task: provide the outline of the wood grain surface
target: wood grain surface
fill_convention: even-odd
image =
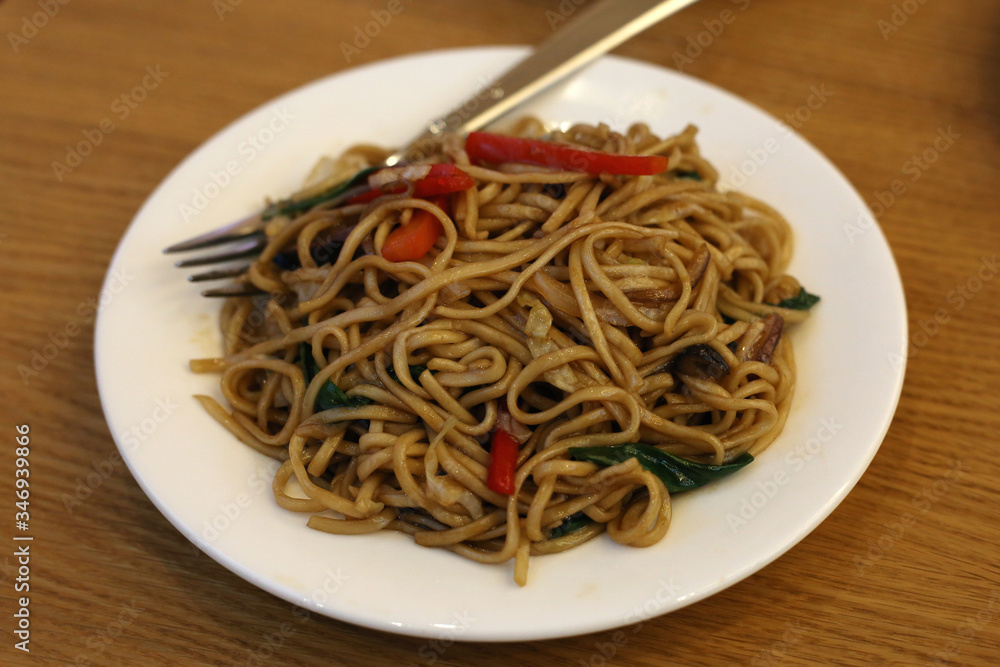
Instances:
[[[775,563],[720,594],[634,629],[526,644],[467,644],[398,637],[295,611],[290,605],[245,582],[193,548],[156,510],[120,460],[101,411],[94,374],[92,304],[118,240],[143,200],[180,160],[228,122],[281,93],[336,70],[440,47],[538,42],[551,32],[551,16],[576,6],[571,0],[404,1],[402,13],[348,60],[341,46],[388,3],[339,0],[176,0],[156,3],[119,0],[6,0],[0,4],[0,323],[2,414],[0,421],[0,590],[3,664],[140,665],[595,665],[1000,664],[1000,437],[1000,287],[995,257],[1000,248],[1000,2],[977,0],[704,0],[618,49],[620,54],[684,71],[729,90],[792,124],[836,164],[874,208],[899,264],[908,300],[911,347],[906,382],[894,421],[874,462],[851,494],[813,533]],[[15,649],[16,581],[14,483],[16,424],[31,425],[30,655]],[[75,167],[67,163],[67,147],[85,140],[106,116],[116,124]],[[149,73],[148,66],[164,73],[141,102],[123,100]],[[64,498],[96,471],[86,499],[68,509]],[[936,136],[950,131],[955,140],[944,150],[933,149]],[[807,107],[814,91],[825,91],[825,102]],[[21,376],[34,359],[38,375]]]

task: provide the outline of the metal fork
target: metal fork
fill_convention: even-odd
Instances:
[[[499,78],[451,111],[433,121],[408,145],[387,158],[382,166],[402,165],[416,160],[445,133],[465,134],[482,128],[514,108],[640,32],[691,4],[697,0],[602,0],[580,11],[579,15],[541,43],[534,52]],[[220,228],[166,248],[165,253],[182,252],[229,244],[223,252],[180,261],[175,266],[182,268],[220,264],[255,256],[265,247],[267,240],[263,229],[269,211],[265,210]],[[197,282],[240,277],[247,272],[247,265],[208,271],[189,276],[189,280]],[[236,296],[261,293],[250,284],[237,282],[226,287],[202,291],[203,296]]]

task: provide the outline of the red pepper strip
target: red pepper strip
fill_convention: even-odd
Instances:
[[[423,209],[414,209],[411,219],[407,224],[399,226],[390,233],[382,247],[382,255],[385,259],[393,262],[414,261],[421,259],[431,248],[443,232],[442,224],[433,214]],[[447,212],[447,199],[442,196],[430,201]]]
[[[668,159],[663,156],[634,156],[582,150],[558,143],[479,132],[471,132],[467,138],[465,148],[470,159],[474,162],[502,163],[506,162],[525,163],[565,170],[585,172],[596,175],[603,173],[622,175],[650,175],[662,173],[668,169]]]
[[[499,428],[494,430],[492,437],[490,453],[490,460],[487,472],[487,486],[493,491],[501,494],[510,495],[514,493],[515,488],[514,479],[518,454],[518,442],[507,432]]]
[[[427,175],[413,184],[413,197],[425,198],[437,195],[448,194],[468,189],[474,186],[475,182],[473,178],[453,164],[444,163],[431,165]],[[405,186],[400,184],[387,190],[376,189],[354,196],[347,201],[351,204],[367,203],[384,194],[397,194],[405,191]]]

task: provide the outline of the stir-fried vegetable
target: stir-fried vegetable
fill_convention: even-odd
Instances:
[[[820,301],[820,296],[809,293],[804,287],[801,287],[799,292],[796,296],[784,299],[776,305],[782,308],[798,310],[809,310]]]
[[[465,146],[469,158],[474,162],[500,163],[507,162],[525,163],[564,170],[585,172],[590,174],[641,175],[659,174],[667,170],[669,162],[665,156],[641,156],[613,154],[578,149],[567,145],[547,141],[521,138],[482,132],[473,132],[468,135]]]
[[[514,493],[514,479],[518,454],[518,444],[512,435],[499,428],[494,430],[491,441],[489,465],[487,471],[487,486],[496,493],[509,495]]]
[[[443,163],[441,164],[386,168],[371,174],[368,179],[370,190],[354,196],[347,201],[352,204],[367,203],[384,194],[400,194],[406,192],[408,184],[412,185],[411,197],[425,198],[458,192],[475,186],[475,179],[453,164]]]
[[[361,396],[349,396],[332,382],[327,380],[318,393],[314,408],[317,412],[339,407],[361,407],[372,403],[371,399]],[[319,370],[307,343],[300,343],[300,355],[303,365],[305,379],[307,383],[311,382]]]
[[[560,349],[550,335],[553,323],[553,317],[551,311],[536,297],[524,292],[518,299],[519,303],[523,302],[529,306],[529,312],[525,325],[525,334],[527,334],[527,346],[533,358],[537,358]],[[562,365],[545,372],[543,376],[545,380],[561,390],[568,392],[574,391],[579,387],[576,378],[572,370],[567,365]]]
[[[421,259],[430,249],[441,235],[443,230],[440,220],[433,214],[423,209],[414,209],[411,219],[407,224],[399,226],[390,233],[382,247],[382,256],[391,262],[412,261]],[[447,204],[442,196],[431,201],[441,209]]]
[[[648,444],[627,443],[622,445],[590,447],[571,447],[568,452],[575,460],[588,461],[603,466],[609,466],[624,462],[633,457],[637,459],[641,466],[661,479],[670,493],[677,493],[700,487],[713,480],[729,475],[755,460],[749,453],[745,453],[728,464],[716,465],[697,463],[668,453]]]
[[[594,522],[582,512],[578,512],[565,518],[559,525],[552,529],[549,535],[549,539],[556,539],[578,530]]]
[[[408,367],[411,377],[416,380],[424,370],[427,370],[427,366],[410,364]],[[396,382],[400,382],[394,368],[390,366],[387,370],[387,374]]]
[[[310,253],[313,260],[319,266],[331,263],[336,260],[343,246],[343,241],[338,239],[315,240],[310,247]],[[276,265],[283,270],[294,270],[302,267],[296,247],[276,253],[272,261]]]
[[[341,182],[316,195],[299,200],[283,200],[270,205],[265,210],[261,216],[266,221],[280,215],[288,215],[308,210],[322,203],[328,202],[340,197],[347,196],[352,189],[360,185],[367,179],[369,175],[379,170],[379,167],[370,167],[358,172],[349,179]]]
[[[696,344],[686,348],[677,356],[674,364],[677,371],[684,374],[698,377],[718,379],[728,374],[730,370],[728,365],[723,356],[710,346],[705,344]]]
[[[765,363],[769,363],[780,339],[784,326],[784,319],[779,315],[775,313],[770,313],[763,319],[764,327],[762,332],[752,347],[749,358],[758,361]]]

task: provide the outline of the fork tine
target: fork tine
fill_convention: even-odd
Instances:
[[[247,237],[241,242],[231,245],[227,252],[183,260],[174,265],[179,268],[183,268],[221,263],[232,260],[251,256],[259,253],[268,243],[262,232]]]
[[[256,213],[228,225],[170,246],[164,249],[163,253],[173,253],[209,247],[232,241],[238,240],[262,231],[264,223],[261,213]]]
[[[212,289],[203,291],[200,295],[208,297],[254,296],[267,293],[252,284],[247,284],[233,284],[225,287]]]
[[[219,279],[236,277],[246,273],[250,265],[244,265],[225,269],[218,269],[191,275],[187,278],[191,282],[199,282],[215,280]]]

